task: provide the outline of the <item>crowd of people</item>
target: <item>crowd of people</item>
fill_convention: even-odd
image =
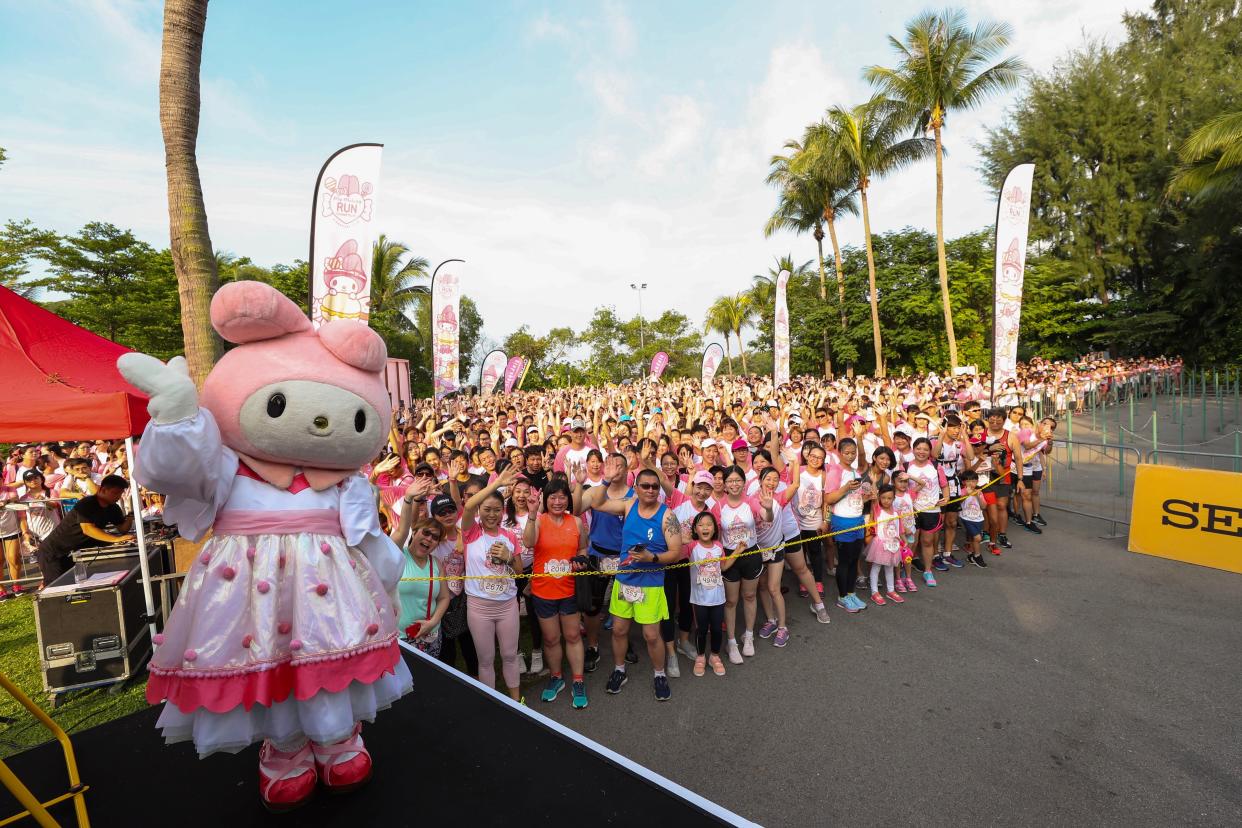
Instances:
[[[373,483],[382,524],[407,555],[400,590],[400,631],[417,647],[495,687],[498,660],[504,690],[521,700],[521,674],[547,674],[540,700],[552,703],[567,689],[575,709],[588,705],[587,678],[609,654],[605,692],[620,694],[643,650],[651,664],[653,696],[667,701],[683,660],[694,676],[721,675],[756,654],[757,638],[779,648],[789,646],[791,624],[829,624],[833,615],[904,603],[954,569],[984,568],[1011,547],[1011,525],[1038,536],[1047,524],[1039,507],[1044,464],[1062,414],[1078,410],[1091,395],[1108,395],[1136,377],[1179,371],[1179,361],[1031,362],[990,399],[987,376],[799,379],[775,389],[766,378],[719,377],[706,389],[694,380],[458,397],[396,410],[388,448],[363,471]],[[124,444],[100,441],[14,447],[6,461],[0,495],[0,536],[8,577],[0,599],[22,594],[21,555],[37,552],[45,581],[61,572],[67,547],[131,540],[123,493],[128,485]],[[522,624],[529,630],[530,652],[520,646]],[[158,495],[144,493],[158,511]]]

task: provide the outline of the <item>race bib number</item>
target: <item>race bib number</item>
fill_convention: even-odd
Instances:
[[[624,601],[635,604],[643,602],[645,596],[641,587],[629,585],[621,585],[621,593]]]
[[[761,552],[761,561],[767,562],[774,561],[776,557],[776,550],[770,550],[766,549]]]
[[[620,560],[618,556],[609,556],[600,559],[600,570],[607,572],[614,572],[618,570],[620,565]]]
[[[499,596],[505,593],[510,583],[508,579],[496,578],[483,579],[483,590],[486,594]]]
[[[699,582],[701,587],[705,589],[713,589],[722,586],[723,582],[720,566],[717,562],[699,567]]]
[[[736,548],[744,544],[748,537],[747,527],[740,520],[736,520],[728,526],[726,532],[726,539],[727,545],[731,548]]]
[[[562,577],[571,572],[571,565],[569,560],[565,559],[553,559],[545,562],[544,567],[544,572],[555,577]]]

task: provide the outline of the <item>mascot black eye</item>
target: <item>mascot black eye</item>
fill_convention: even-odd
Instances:
[[[286,399],[284,395],[280,393],[275,393],[269,399],[267,403],[267,412],[270,417],[275,418],[279,418],[284,413],[286,405]]]
[[[367,422],[366,413],[361,409],[356,412],[354,421],[354,425],[357,432],[360,433],[364,432]]]

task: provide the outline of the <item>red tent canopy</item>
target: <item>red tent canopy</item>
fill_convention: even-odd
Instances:
[[[139,435],[148,420],[145,395],[126,382],[115,367],[116,358],[130,350],[71,323],[0,286],[0,392],[5,400],[0,410],[0,442],[30,442],[43,440],[114,439]]]

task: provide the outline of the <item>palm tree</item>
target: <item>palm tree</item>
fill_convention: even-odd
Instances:
[[[772,307],[775,301],[776,282],[781,270],[788,270],[792,278],[805,275],[810,272],[811,261],[800,264],[795,263],[790,253],[784,256],[776,257],[774,265],[770,266],[767,274],[756,274],[752,276],[752,285],[748,292],[753,307],[758,311]]]
[[[1175,170],[1169,185],[1170,194],[1192,194],[1195,201],[1205,201],[1242,190],[1242,111],[1219,115],[1192,133],[1179,149],[1180,164]]]
[[[839,164],[821,154],[809,151],[807,143],[790,140],[785,145],[790,154],[772,156],[767,183],[782,187],[782,195],[777,209],[765,227],[765,237],[780,229],[788,229],[800,234],[811,228],[817,243],[821,301],[826,301],[826,281],[822,246],[823,224],[827,225],[833,249],[842,333],[847,330],[848,324],[845,306],[842,260],[834,222],[843,215],[858,215],[856,190]],[[826,377],[832,374],[828,331],[822,331]]]
[[[200,387],[222,351],[222,344],[210,323],[210,303],[219,282],[196,159],[196,145],[200,107],[200,71],[202,44],[207,12],[207,0],[165,0],[159,85],[159,117],[165,147],[171,252],[178,283],[185,354],[190,375]]]
[[[705,328],[707,333],[720,333],[724,339],[729,373],[732,377],[734,372],[732,360],[730,335],[732,331],[731,323],[722,306],[723,297],[715,301],[708,309],[705,320]]]
[[[727,348],[729,332],[734,335],[738,343],[743,375],[749,374],[745,351],[741,338],[741,329],[754,317],[755,309],[747,293],[740,292],[736,294],[719,297],[708,310],[707,325],[713,331],[721,332],[725,336]]]
[[[424,297],[429,297],[430,287],[415,282],[427,280],[429,263],[425,258],[410,256],[402,263],[402,257],[409,253],[410,249],[402,243],[389,240],[385,234],[381,234],[374,244],[371,271],[371,314],[376,317],[387,316],[399,330],[412,331],[420,327],[408,313],[413,309],[418,316]]]
[[[872,66],[865,70],[864,75],[879,91],[906,107],[916,124],[916,134],[933,133],[935,149],[936,195],[935,210],[938,269],[951,366],[958,367],[957,347],[951,311],[943,226],[943,158],[942,131],[949,111],[972,109],[991,94],[1016,86],[1025,70],[1024,62],[1013,56],[987,66],[1011,42],[1012,30],[1008,24],[983,21],[972,30],[967,25],[965,12],[957,8],[940,12],[925,11],[907,23],[904,42],[890,35],[888,40],[900,59],[894,68]]]
[[[933,141],[923,138],[897,139],[909,121],[900,107],[877,95],[866,102],[848,110],[838,106],[830,108],[822,121],[808,128],[808,143],[813,146],[817,162],[847,173],[860,197],[868,268],[870,302],[877,377],[885,376],[875,277],[875,268],[869,216],[868,194],[872,181],[926,156],[935,150]]]

